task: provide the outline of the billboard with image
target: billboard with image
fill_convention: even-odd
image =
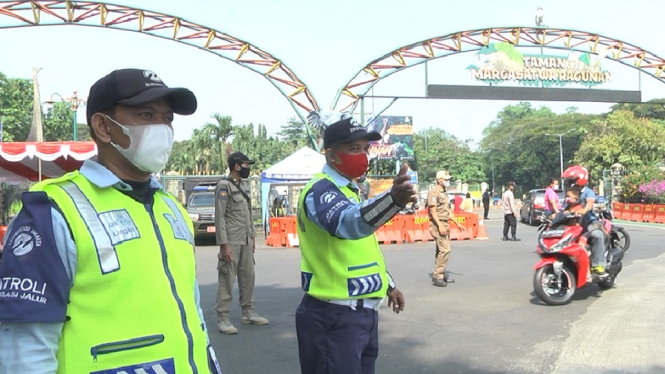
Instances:
[[[382,139],[374,142],[370,142],[370,157],[381,159],[393,159],[397,158],[407,160],[414,158],[413,141],[413,132],[412,117],[408,116],[378,116],[371,121],[368,125],[368,131],[374,131],[382,134]]]

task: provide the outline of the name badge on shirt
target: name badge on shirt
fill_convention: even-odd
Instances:
[[[123,209],[121,210],[116,210],[104,212],[99,214],[99,218],[110,237],[111,241],[114,246],[123,242],[141,237],[138,230],[127,210]]]

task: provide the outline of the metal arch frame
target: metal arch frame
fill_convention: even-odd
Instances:
[[[601,47],[609,51],[606,57],[630,67],[646,73],[665,84],[665,60],[637,46],[597,34],[583,31],[536,27],[500,27],[456,32],[443,36],[429,39],[399,48],[369,63],[339,90],[333,101],[331,107],[339,111],[354,111],[358,103],[378,81],[404,69],[432,60],[458,54],[477,50],[493,42],[508,42],[520,47],[535,47],[566,50],[574,48],[578,51],[596,54]]]
[[[298,116],[304,123],[311,140],[316,145],[312,131],[307,123],[306,117],[308,112],[319,109],[317,102],[305,83],[279,59],[250,43],[214,29],[197,24],[172,15],[114,4],[85,1],[45,0],[0,0],[0,21],[5,20],[8,24],[0,25],[0,30],[20,27],[74,25],[103,28],[109,28],[140,33],[185,44],[214,54],[262,75],[287,99]]]

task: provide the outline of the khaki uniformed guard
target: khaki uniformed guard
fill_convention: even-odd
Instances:
[[[240,152],[229,155],[228,163],[230,172],[229,177],[219,182],[216,189],[215,221],[216,231],[216,241],[220,248],[218,264],[218,289],[216,301],[216,308],[218,319],[218,330],[225,334],[237,334],[237,328],[230,322],[229,313],[232,301],[232,289],[237,274],[239,289],[239,300],[242,311],[242,324],[266,325],[270,322],[265,318],[259,316],[254,310],[254,295],[255,279],[254,262],[255,240],[256,234],[251,214],[250,184],[246,179],[249,175],[250,170],[249,165],[256,162]]]
[[[199,291],[195,276],[196,272],[193,225],[186,212],[174,197],[164,191],[152,175],[163,170],[171,152],[174,114],[193,114],[197,107],[195,94],[184,88],[168,88],[154,72],[134,68],[115,71],[97,81],[90,90],[87,106],[87,120],[98,151],[97,161],[87,160],[79,171],[39,183],[22,195],[23,207],[9,227],[0,275],[0,373],[27,374],[212,373],[221,373],[210,344],[199,302]]]
[[[435,264],[435,268],[432,277],[432,281],[435,286],[446,287],[448,283],[454,283],[454,279],[448,277],[445,271],[447,266],[451,249],[450,247],[449,222],[452,221],[462,232],[466,229],[456,221],[453,213],[449,206],[449,199],[447,193],[447,189],[450,184],[451,175],[446,171],[439,171],[436,175],[436,187],[429,191],[427,201],[428,209],[430,220],[430,233],[435,240],[436,245]]]

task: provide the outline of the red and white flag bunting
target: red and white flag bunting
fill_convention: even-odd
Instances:
[[[40,173],[40,159],[42,179],[55,178],[63,175],[67,172],[79,169],[84,161],[97,155],[97,148],[94,142],[89,141],[85,142],[46,142],[40,143],[22,142],[0,143],[0,182],[16,184],[28,181],[38,181]]]

